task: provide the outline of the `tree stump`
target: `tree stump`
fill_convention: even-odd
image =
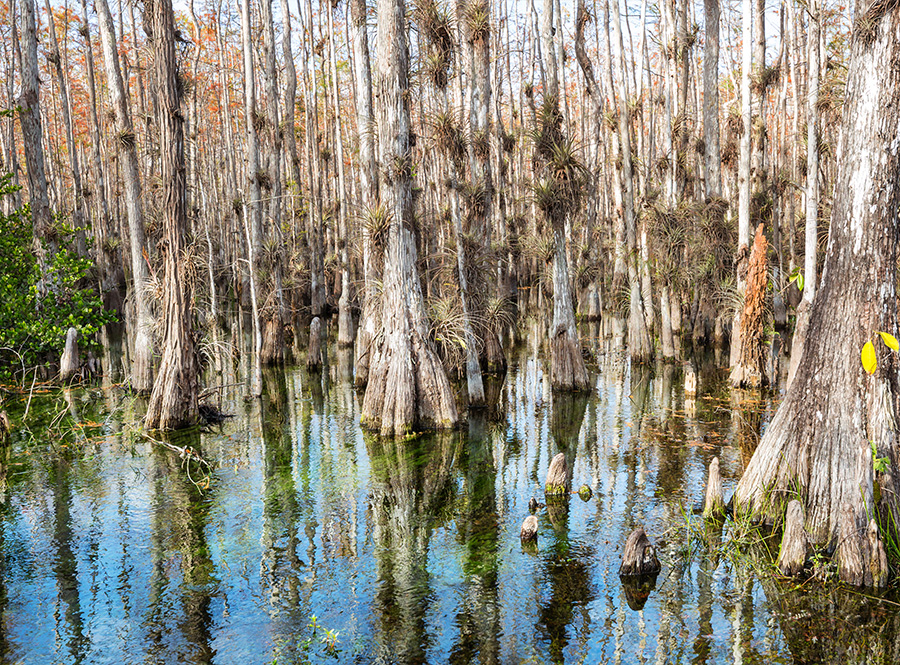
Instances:
[[[697,392],[697,378],[695,369],[692,362],[686,362],[684,365],[684,390],[685,398],[692,398],[696,396]]]
[[[868,526],[868,538],[871,552],[870,565],[869,564],[872,578],[872,586],[878,588],[886,586],[888,578],[889,570],[886,552],[878,534],[878,527],[875,520],[871,519]]]
[[[545,494],[549,497],[564,497],[569,490],[568,483],[568,470],[566,458],[564,453],[560,452],[552,460],[548,470],[545,486]]]
[[[704,519],[713,519],[721,517],[724,513],[725,509],[720,471],[720,465],[718,457],[714,457],[709,466],[708,479],[703,514]]]
[[[60,379],[64,382],[70,382],[78,372],[79,364],[79,353],[77,341],[78,332],[73,326],[67,330],[65,348],[60,361]]]
[[[11,432],[11,424],[8,416],[5,410],[0,412],[0,443],[5,443],[6,440]]]
[[[538,529],[538,521],[537,517],[533,515],[529,515],[522,523],[520,534],[520,539],[525,542],[535,541],[537,539]]]
[[[655,575],[659,573],[661,567],[653,546],[650,542],[643,528],[639,527],[631,533],[626,542],[624,550],[622,563],[618,572],[619,576],[630,576]]]
[[[310,325],[310,330],[307,360],[307,369],[310,371],[321,371],[323,362],[322,357],[322,323],[320,317],[314,317]]]
[[[786,576],[794,576],[800,573],[805,566],[807,560],[808,544],[808,538],[804,526],[804,517],[802,505],[796,498],[788,504],[781,545],[777,561],[777,565],[782,574]]]

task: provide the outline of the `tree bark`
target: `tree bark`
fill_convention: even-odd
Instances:
[[[261,364],[262,360],[262,327],[261,314],[258,300],[260,288],[259,279],[263,239],[261,213],[260,153],[259,146],[255,74],[252,44],[251,23],[251,8],[249,0],[241,0],[241,30],[244,80],[244,108],[246,131],[246,189],[244,195],[244,222],[247,227],[248,270],[251,274],[251,287],[254,349],[251,391],[253,395],[258,396],[262,394]]]
[[[361,209],[363,213],[373,212],[379,201],[378,180],[374,138],[375,128],[372,89],[372,79],[367,28],[367,15],[366,0],[351,0],[350,5],[355,74],[356,125],[359,156],[357,160]],[[368,227],[364,223],[362,231],[362,257],[364,286],[362,308],[356,342],[355,357],[356,375],[355,382],[357,387],[364,387],[368,379],[368,361],[371,342],[375,334],[376,322],[372,314],[376,299],[375,284],[377,275],[372,257],[372,243]]]
[[[383,435],[403,435],[416,429],[454,427],[458,419],[455,403],[447,376],[428,338],[426,313],[416,263],[416,248],[412,226],[411,158],[409,96],[409,58],[406,35],[405,0],[378,0],[379,81],[378,114],[379,144],[384,182],[383,197],[390,219],[384,269],[384,291],[381,304],[381,333],[373,345],[369,379],[362,408],[362,421],[364,426],[380,430]]]
[[[50,260],[58,249],[50,209],[43,146],[43,132],[39,96],[39,70],[38,66],[36,22],[34,0],[22,0],[21,57],[21,92],[17,101],[28,180],[28,190],[34,237],[33,247],[40,272],[37,287],[39,301],[46,297],[51,287],[47,280]]]
[[[883,348],[875,331],[897,334],[896,274],[900,203],[900,156],[896,144],[900,127],[900,7],[875,1],[857,4],[838,155],[838,170],[828,246],[820,288],[813,302],[807,339],[794,381],[753,456],[734,496],[737,508],[774,520],[781,519],[788,499],[797,496],[803,504],[812,547],[838,545],[842,509],[850,511],[850,531],[865,563],[871,562],[878,549],[865,537],[869,513],[877,516],[881,528],[896,529],[900,515],[896,481],[900,451],[895,423],[900,415],[900,390],[897,357]],[[873,337],[880,349],[880,365],[870,377],[860,365],[860,348]]]
[[[752,0],[742,0],[742,36],[743,42],[741,80],[742,133],[740,139],[740,151],[738,175],[739,200],[738,205],[738,251],[736,259],[736,281],[738,293],[743,297],[749,256],[750,228],[750,190],[751,130],[752,116],[750,80],[752,61]],[[740,310],[737,310],[733,318],[730,360],[730,366],[734,367],[739,361],[739,355],[741,347],[740,334]]]
[[[134,391],[140,394],[150,393],[153,383],[153,370],[152,365],[154,345],[152,336],[153,320],[148,295],[150,275],[149,271],[142,202],[142,192],[135,134],[121,72],[113,19],[106,0],[97,0],[96,4],[108,87],[115,114],[116,130],[116,143],[121,161],[126,212],[128,218],[132,275],[132,294],[135,314],[129,334],[132,351],[131,384]]]
[[[145,19],[152,27],[155,79],[159,109],[160,145],[168,147],[161,154],[161,174],[164,211],[164,243],[163,350],[162,359],[147,409],[145,424],[149,429],[176,429],[196,424],[198,417],[198,370],[191,327],[191,310],[192,290],[190,282],[185,275],[187,219],[183,119],[181,111],[182,87],[176,59],[174,17],[171,0],[146,0],[145,5]]]
[[[704,87],[704,109],[703,116],[705,152],[705,178],[707,199],[722,196],[721,159],[719,133],[719,96],[718,92],[719,80],[719,23],[720,11],[719,0],[704,0],[705,14],[705,34],[703,79]]]

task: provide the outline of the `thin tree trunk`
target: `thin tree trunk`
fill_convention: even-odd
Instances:
[[[33,246],[40,273],[38,281],[38,300],[45,298],[53,286],[47,282],[50,261],[57,250],[57,244],[53,230],[44,160],[43,137],[39,96],[39,78],[35,8],[33,0],[22,0],[21,59],[22,70],[20,95],[17,101],[19,108],[18,114],[22,133],[22,141],[28,178],[28,189],[34,236]]]
[[[720,13],[719,0],[704,0],[706,28],[704,54],[704,109],[703,118],[705,151],[704,155],[706,191],[707,199],[722,196],[721,158],[719,135],[719,96],[718,92],[719,82],[719,17]]]
[[[84,229],[85,225],[84,202],[84,195],[77,148],[75,144],[73,127],[68,96],[68,86],[65,78],[53,14],[48,0],[44,0],[45,10],[47,14],[50,39],[50,46],[47,57],[53,65],[54,74],[56,79],[68,150],[69,164],[72,175],[74,188],[74,200],[72,224],[75,230],[77,252],[82,257],[87,256],[87,249]]]
[[[132,276],[132,294],[135,316],[129,331],[131,345],[131,388],[139,394],[149,393],[154,384],[152,364],[154,345],[152,335],[153,322],[149,299],[149,287],[150,279],[142,202],[142,192],[135,136],[121,72],[113,22],[107,0],[97,0],[96,5],[108,87],[115,115],[116,129],[116,142],[122,168],[125,204],[129,230]]]
[[[742,0],[742,27],[743,39],[741,81],[742,132],[740,140],[740,149],[738,179],[739,196],[738,211],[738,257],[736,263],[736,281],[738,293],[742,298],[744,293],[747,267],[749,260],[750,225],[750,200],[751,130],[752,116],[750,79],[752,63],[752,0]],[[730,357],[730,368],[736,366],[739,361],[741,350],[740,327],[740,311],[738,308],[733,317]]]
[[[256,105],[255,74],[252,45],[250,0],[243,0],[241,5],[243,69],[244,77],[244,108],[247,137],[246,150],[246,174],[247,182],[244,196],[245,222],[249,227],[248,250],[248,268],[253,273],[254,285],[252,295],[254,350],[251,391],[254,396],[262,395],[261,363],[262,359],[262,326],[260,309],[258,301],[259,273],[259,264],[263,241],[260,205],[261,199],[259,141],[257,126],[258,121]]]
[[[360,200],[360,217],[374,213],[379,201],[378,182],[374,135],[375,130],[372,89],[372,79],[366,17],[366,0],[351,0],[350,5],[354,52],[356,120],[358,148],[358,175],[361,195]],[[371,342],[376,332],[376,322],[372,314],[377,295],[375,289],[376,275],[372,252],[372,243],[368,225],[362,223],[362,257],[364,286],[362,307],[355,353],[356,378],[354,383],[359,389],[367,384]]]
[[[631,357],[639,361],[648,361],[651,353],[649,334],[646,325],[645,306],[643,300],[639,271],[634,202],[634,184],[631,153],[631,140],[628,119],[623,47],[618,0],[611,0],[612,11],[611,22],[613,32],[612,39],[615,49],[613,57],[613,73],[618,92],[618,129],[623,168],[625,236],[628,253],[627,263],[630,293],[629,350]]]

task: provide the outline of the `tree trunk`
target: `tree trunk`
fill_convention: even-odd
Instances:
[[[148,0],[145,4],[146,21],[153,26],[151,39],[154,47],[154,66],[159,108],[160,145],[168,147],[161,154],[161,176],[164,207],[164,250],[165,258],[163,312],[163,352],[158,374],[149,401],[145,424],[150,429],[175,429],[195,424],[198,418],[198,375],[191,324],[192,285],[185,275],[187,221],[183,119],[181,109],[182,87],[176,59],[174,17],[171,0]]]
[[[351,0],[350,5],[354,52],[356,121],[358,146],[358,170],[360,197],[360,205],[364,214],[373,212],[379,201],[374,135],[374,121],[371,66],[366,21],[367,15],[366,0]],[[376,274],[372,257],[372,243],[368,226],[362,224],[362,257],[364,286],[362,307],[355,349],[356,387],[364,387],[368,379],[368,360],[371,341],[375,334],[376,322],[371,312],[374,307]]]
[[[72,225],[75,231],[77,253],[82,257],[87,256],[87,249],[84,230],[85,224],[83,188],[77,148],[75,144],[73,127],[68,96],[68,88],[56,33],[55,22],[49,0],[44,0],[45,10],[47,14],[50,39],[50,46],[47,57],[54,66],[54,74],[56,79],[60,105],[65,128],[69,162],[74,188],[74,202],[72,218]]]
[[[808,61],[809,65],[807,99],[807,164],[804,278],[802,298],[803,302],[798,309],[797,322],[791,348],[791,368],[789,380],[795,375],[797,363],[802,356],[809,321],[810,307],[816,293],[817,247],[819,192],[819,112],[818,108],[819,86],[819,2],[813,0],[810,5]]]
[[[618,95],[618,129],[623,168],[625,236],[628,253],[627,264],[630,295],[629,338],[629,352],[632,358],[639,361],[649,361],[651,351],[638,265],[638,250],[634,202],[634,183],[631,150],[631,141],[628,117],[624,61],[624,52],[620,20],[619,0],[611,0],[612,11],[611,22],[613,30],[613,73]]]
[[[719,135],[719,96],[718,92],[719,78],[719,19],[720,13],[719,0],[704,0],[706,28],[704,54],[704,109],[703,116],[705,152],[705,165],[706,199],[722,196],[721,161]]]
[[[733,386],[743,388],[757,388],[767,383],[765,364],[765,307],[767,280],[767,255],[768,245],[763,230],[763,224],[759,224],[757,230],[748,266],[743,310],[740,315],[740,330],[737,338],[740,344],[738,362],[733,368],[730,377]]]
[[[743,41],[741,85],[742,131],[740,139],[740,150],[738,180],[739,193],[738,216],[738,253],[736,263],[736,283],[739,294],[743,297],[749,256],[750,228],[750,171],[751,149],[751,129],[752,115],[750,78],[752,62],[752,5],[751,0],[742,0],[742,37]],[[739,361],[739,355],[741,347],[740,336],[740,310],[737,310],[733,318],[730,361],[730,366],[734,367]]]
[[[379,82],[378,127],[382,171],[385,175],[384,200],[390,219],[384,269],[384,291],[381,306],[381,333],[373,345],[369,379],[362,408],[362,421],[365,426],[377,429],[384,435],[403,435],[415,429],[453,427],[458,419],[455,403],[447,376],[428,338],[426,313],[416,263],[416,247],[412,229],[412,210],[409,93],[409,58],[406,35],[405,0],[378,0]]]
[[[283,143],[283,130],[279,110],[280,101],[277,77],[274,20],[271,0],[264,0],[260,5],[260,19],[263,29],[263,77],[265,85],[266,101],[265,161],[268,173],[268,218],[271,223],[271,231],[279,248],[284,245],[282,232],[283,190],[281,162]],[[266,305],[261,311],[264,328],[263,344],[260,348],[260,364],[273,365],[284,362],[284,322],[285,310],[282,286],[283,282],[283,262],[279,251],[271,254],[266,267],[271,277],[269,288],[272,298],[266,298]],[[261,233],[263,225],[260,219]],[[257,262],[262,257],[256,256]]]
[[[251,26],[251,9],[249,0],[242,0],[241,9],[241,30],[244,80],[244,107],[246,130],[246,189],[244,195],[244,222],[247,228],[248,269],[251,274],[251,287],[254,349],[251,391],[254,396],[262,395],[261,363],[262,359],[262,325],[260,309],[258,300],[260,288],[259,278],[263,239],[260,207],[261,197],[259,142],[257,127],[259,121],[257,117],[254,61],[253,56]]]
[[[37,287],[38,300],[42,300],[51,288],[47,281],[50,261],[57,249],[49,202],[43,147],[43,133],[39,100],[39,73],[37,53],[37,39],[34,0],[22,0],[21,59],[22,70],[21,79],[21,92],[17,102],[19,109],[18,114],[22,132],[22,141],[28,177],[28,190],[34,237],[33,247],[40,272]]]
[[[145,236],[141,185],[135,135],[120,67],[114,24],[107,0],[97,0],[96,4],[108,87],[115,114],[116,130],[116,143],[122,167],[126,213],[128,218],[133,286],[131,296],[134,302],[134,320],[129,333],[131,345],[132,372],[131,381],[132,389],[140,394],[149,393],[154,384],[152,366],[154,345],[152,335],[153,321],[148,295],[150,277]]]
[[[867,565],[879,554],[866,535],[869,514],[877,515],[880,527],[895,530],[900,518],[896,481],[900,452],[895,424],[900,416],[900,390],[897,357],[882,346],[875,331],[897,334],[896,268],[900,221],[895,213],[900,205],[900,154],[895,147],[900,131],[900,7],[874,2],[857,5],[837,162],[839,166],[825,267],[810,317],[809,332],[798,371],[780,407],[753,456],[734,496],[738,508],[774,520],[780,519],[790,498],[798,497],[803,504],[811,546],[837,546],[842,510],[850,510],[850,532]],[[882,361],[871,377],[860,365],[860,348],[874,337]]]

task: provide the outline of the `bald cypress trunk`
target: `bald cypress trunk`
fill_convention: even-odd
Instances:
[[[185,274],[187,217],[183,120],[181,105],[183,91],[176,58],[174,17],[171,0],[145,0],[145,23],[152,26],[153,61],[159,111],[160,145],[167,146],[160,159],[164,218],[164,241],[163,352],[160,366],[149,401],[145,424],[148,428],[175,429],[195,424],[198,417],[198,370],[191,327],[191,285]]]
[[[772,519],[780,519],[791,497],[802,501],[812,547],[852,545],[860,554],[864,569],[841,567],[841,578],[855,584],[870,584],[878,580],[879,553],[866,536],[869,515],[877,513],[881,527],[896,529],[900,515],[896,480],[900,463],[900,445],[895,424],[900,416],[900,383],[897,356],[883,346],[875,331],[898,334],[896,288],[900,198],[900,156],[895,143],[900,131],[900,6],[876,1],[857,4],[838,158],[838,170],[827,254],[820,287],[813,302],[806,343],[795,378],[753,456],[734,496],[739,508]],[[862,368],[859,353],[865,342],[875,339],[879,365],[870,377]],[[840,537],[841,531],[853,541],[848,544]]]
[[[75,144],[72,118],[69,110],[68,87],[65,75],[56,32],[55,23],[50,5],[49,0],[44,0],[45,9],[48,19],[48,24],[50,39],[48,58],[52,63],[66,135],[69,163],[74,189],[74,203],[72,213],[72,225],[75,230],[76,248],[80,256],[87,256],[87,250],[84,227],[85,227],[84,198],[81,174],[77,148]]]
[[[351,0],[350,5],[355,75],[355,95],[358,150],[359,155],[357,160],[360,197],[360,205],[364,214],[372,213],[379,202],[377,169],[374,136],[374,119],[370,57],[366,19],[366,0]],[[364,285],[362,307],[356,342],[356,385],[361,388],[368,381],[369,347],[374,336],[377,323],[372,315],[376,298],[375,284],[377,275],[372,255],[372,244],[368,225],[362,224],[362,257]]]
[[[384,435],[402,435],[415,429],[453,427],[458,419],[455,403],[447,376],[428,338],[428,325],[416,262],[417,253],[412,226],[412,198],[409,93],[409,61],[404,0],[378,0],[378,64],[380,87],[378,102],[378,123],[381,169],[385,179],[382,195],[390,220],[384,270],[384,290],[380,308],[381,333],[373,343],[369,377],[362,409],[363,426],[379,430]]]
[[[38,283],[38,300],[44,299],[50,287],[47,281],[49,262],[57,247],[50,209],[43,146],[43,134],[39,98],[39,77],[35,9],[33,0],[22,0],[21,46],[21,92],[17,101],[28,180],[28,189],[34,236],[33,246],[40,272]]]
[[[719,98],[718,89],[719,75],[718,71],[719,55],[719,19],[720,13],[719,0],[704,0],[705,14],[705,36],[703,73],[704,101],[703,123],[705,150],[705,178],[707,199],[722,196],[721,159],[719,133]]]
[[[132,277],[132,291],[130,295],[134,302],[134,317],[129,326],[129,339],[132,349],[131,386],[137,393],[149,393],[153,385],[152,361],[154,346],[152,336],[153,323],[148,294],[150,275],[147,260],[142,194],[135,134],[123,81],[115,35],[115,28],[107,0],[96,0],[107,82],[115,116],[116,135],[115,140],[120,157],[123,179],[125,204],[129,230]]]

